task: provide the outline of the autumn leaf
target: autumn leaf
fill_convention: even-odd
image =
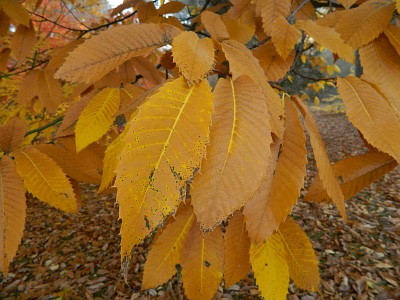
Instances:
[[[63,102],[64,98],[63,96],[60,82],[53,77],[53,71],[41,70],[38,74],[38,79],[37,85],[38,83],[37,95],[38,93],[40,103],[50,112],[55,112],[61,102]]]
[[[255,23],[255,19],[253,13],[247,10],[243,10],[239,17],[233,17],[231,11],[226,12],[228,13],[223,14],[221,18],[227,29],[229,36],[231,40],[235,40],[239,42],[244,44],[249,42],[254,35],[256,27]]]
[[[396,50],[399,55],[400,55],[400,28],[394,25],[389,24],[385,30],[384,32],[386,36],[389,40],[391,44]]]
[[[258,188],[265,173],[270,157],[269,147],[272,141],[268,121],[266,101],[260,88],[249,78],[244,75],[234,80],[219,79],[214,92],[215,102],[215,109],[212,121],[212,128],[209,147],[207,149],[207,158],[203,160],[201,173],[196,174],[191,193],[194,210],[203,230],[211,230],[236,210],[241,208]]]
[[[171,1],[166,3],[165,3],[162,5],[157,9],[157,13],[160,15],[177,13],[181,11],[186,5],[185,3],[177,1]]]
[[[221,16],[215,13],[208,11],[204,11],[201,15],[201,20],[203,24],[206,29],[210,34],[212,38],[220,42],[226,39],[229,39],[229,34],[226,27],[221,18]]]
[[[0,158],[0,269],[4,274],[8,273],[9,266],[17,251],[22,237],[25,225],[26,211],[25,189],[21,178],[17,173],[15,163],[12,159],[5,155]]]
[[[350,8],[351,6],[357,2],[357,0],[339,0],[338,2],[343,5],[346,9]]]
[[[17,149],[18,145],[23,141],[26,131],[27,133],[28,127],[24,121],[17,117],[11,117],[5,124],[0,127],[0,150],[7,153]]]
[[[130,121],[120,162],[117,168],[117,176],[115,185],[118,189],[117,200],[120,206],[120,216],[122,220],[121,235],[122,240],[121,249],[122,259],[130,253],[132,247],[152,231],[167,216],[175,211],[181,200],[185,198],[186,183],[191,181],[195,172],[199,169],[201,161],[205,154],[206,146],[209,141],[209,127],[211,119],[213,97],[206,79],[189,87],[182,76],[164,85],[141,106],[137,115]]]
[[[23,78],[16,100],[19,104],[24,105],[28,104],[30,100],[36,96],[38,91],[38,76],[40,72],[40,71],[36,70],[32,70],[27,76]]]
[[[293,25],[289,23],[283,16],[279,16],[275,21],[272,26],[271,39],[276,49],[279,54],[283,59],[287,59],[294,47],[301,38],[301,34],[299,30]]]
[[[11,50],[15,57],[19,60],[24,60],[28,57],[32,50],[36,42],[36,36],[35,31],[33,26],[27,26],[20,24],[17,27],[16,32],[11,42]]]
[[[257,5],[260,5],[261,13],[263,24],[264,31],[267,36],[270,36],[272,32],[274,22],[280,17],[286,18],[288,14],[289,16],[291,5],[291,0],[281,0],[261,1],[257,1]]]
[[[30,16],[28,12],[25,9],[18,1],[12,0],[2,0],[1,3],[1,7],[4,11],[10,18],[23,25],[27,27],[31,26],[30,21]]]

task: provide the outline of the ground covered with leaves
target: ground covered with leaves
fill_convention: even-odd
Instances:
[[[120,269],[118,209],[115,204],[115,198],[110,195],[96,195],[96,186],[82,185],[83,205],[79,215],[71,215],[64,213],[34,199],[28,199],[27,222],[21,246],[7,276],[0,275],[0,299],[184,299],[183,292],[179,276],[175,276],[171,281],[156,289],[141,291],[141,278],[150,242],[146,241],[133,249],[133,257],[126,285]],[[311,239],[320,261],[321,283],[319,292],[303,292],[294,285],[290,285],[288,299],[292,300],[335,299],[400,299],[400,166],[383,178],[348,201],[347,208],[349,223],[344,223],[334,205],[327,203],[321,205],[299,201],[292,214]],[[357,133],[343,114],[316,113],[317,120],[332,162],[353,155],[361,154],[367,151]],[[220,287],[215,299],[261,299],[254,277],[250,272],[248,277],[232,287]],[[311,152],[309,159],[307,187],[316,174],[315,163]]]

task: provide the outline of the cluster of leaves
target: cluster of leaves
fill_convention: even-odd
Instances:
[[[339,1],[335,8],[330,3],[315,1],[236,0],[229,4],[204,5],[188,24],[171,15],[182,10],[186,5],[176,1],[164,3],[157,8],[153,2],[128,0],[111,12],[102,25],[78,23],[85,29],[76,29],[74,40],[57,51],[34,52],[50,58],[39,61],[30,59],[19,67],[24,75],[17,95],[12,95],[6,101],[18,103],[0,127],[0,148],[2,152],[0,164],[0,266],[5,273],[18,247],[25,221],[25,188],[39,199],[68,212],[77,212],[81,204],[77,182],[100,183],[99,192],[116,192],[121,226],[121,247],[122,265],[127,273],[132,247],[157,230],[154,244],[147,259],[142,288],[151,288],[168,280],[181,265],[184,291],[190,299],[211,299],[223,279],[227,287],[246,276],[251,266],[263,297],[270,299],[284,299],[290,277],[301,289],[316,290],[319,284],[318,263],[307,236],[288,215],[300,196],[306,174],[307,155],[304,128],[309,134],[319,174],[306,196],[306,200],[333,201],[343,218],[347,220],[344,201],[394,168],[400,161],[400,106],[397,86],[400,79],[400,30],[397,17],[400,6],[399,0]],[[356,50],[364,72],[361,78],[350,76],[333,80],[345,104],[348,117],[361,133],[372,152],[331,164],[312,114],[299,95],[300,91],[288,93],[280,83],[288,77],[306,50],[323,46],[338,57],[354,64]],[[20,34],[19,25],[29,32],[35,28],[30,14],[16,1],[0,0],[1,13],[18,25],[15,34],[8,24],[4,36],[12,35],[11,47],[2,46],[0,60],[5,71],[10,60],[21,61],[29,57],[37,40],[24,35],[18,48],[12,45]],[[26,112],[45,111],[58,117],[44,126],[32,129],[25,123]],[[26,139],[32,132],[40,132],[62,121],[44,145]],[[121,135],[114,127],[115,118],[128,120]],[[27,6],[40,8],[43,1],[28,1]],[[16,73],[9,70],[2,75],[2,80]],[[100,33],[84,40],[92,32]],[[123,12],[131,7],[134,12]]]

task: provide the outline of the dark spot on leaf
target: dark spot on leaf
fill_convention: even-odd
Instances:
[[[204,265],[208,268],[211,264],[207,261],[204,261]]]

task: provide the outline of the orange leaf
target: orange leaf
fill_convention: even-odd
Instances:
[[[8,120],[5,124],[0,127],[0,150],[7,153],[17,149],[18,145],[23,141],[25,134],[28,129],[27,123],[21,119],[17,117],[13,117]]]
[[[280,16],[275,20],[272,26],[271,39],[276,49],[279,54],[283,59],[287,59],[289,55],[301,37],[301,33],[295,26],[288,23],[284,17]]]
[[[157,9],[157,13],[160,15],[168,14],[179,13],[184,7],[185,9],[186,4],[178,1],[172,1],[165,3],[162,5]]]
[[[144,78],[148,80],[155,85],[158,85],[164,82],[164,80],[160,73],[153,63],[152,63],[147,59],[143,57],[135,57],[130,60],[130,61],[135,69],[136,69],[138,73],[140,73],[143,77]]]
[[[137,14],[140,21],[140,23],[148,23],[152,18],[157,16],[157,10],[153,2],[140,1],[137,6]]]
[[[280,17],[286,18],[289,15],[291,6],[291,0],[271,0],[269,1],[258,1],[258,3],[261,3],[261,15],[263,23],[264,32],[265,32],[267,36],[271,35],[273,28],[273,23]]]
[[[346,9],[348,9],[354,4],[358,1],[356,0],[339,0],[338,2],[343,5]]]
[[[18,23],[19,23],[27,27],[31,26],[30,20],[30,16],[28,12],[25,9],[18,1],[12,0],[2,0],[1,3],[1,7],[10,18]]]
[[[218,14],[208,11],[204,11],[201,15],[201,20],[203,24],[206,29],[210,34],[212,38],[220,42],[224,40],[229,38],[229,34],[226,27],[221,18]]]
[[[9,57],[11,53],[11,49],[8,47],[3,47],[0,52],[0,72],[4,72],[6,70]]]
[[[37,95],[38,89],[38,76],[40,71],[36,70],[33,70],[24,77],[21,82],[16,101],[20,104],[23,105],[27,105],[32,98],[33,98]]]
[[[228,31],[231,40],[235,40],[243,44],[249,42],[255,33],[255,18],[252,12],[248,10],[244,10],[241,15],[235,18],[231,15],[231,10],[226,13],[222,15],[222,20],[226,27]]]
[[[11,48],[13,53],[18,60],[26,60],[30,53],[36,42],[36,36],[35,31],[33,26],[28,27],[21,24],[17,26],[16,32],[11,42]]]
[[[385,30],[384,32],[387,37],[392,45],[396,50],[399,55],[400,55],[400,28],[394,25],[389,24]]]
[[[54,74],[52,70],[49,71],[45,70],[40,70],[38,76],[38,89],[37,91],[39,98],[40,103],[50,112],[55,112],[57,109],[60,103],[64,101],[64,97],[63,96],[60,82],[53,77]]]

